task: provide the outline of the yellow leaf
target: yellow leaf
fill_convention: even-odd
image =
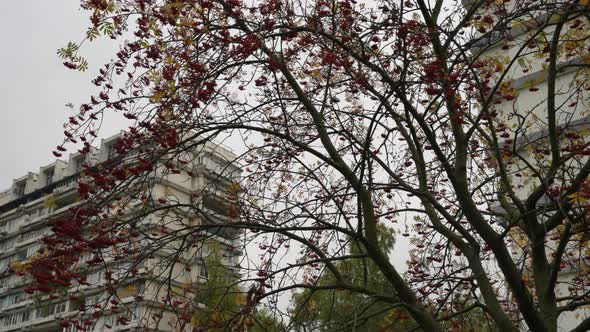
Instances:
[[[19,261],[17,261],[9,264],[10,268],[16,272],[19,272],[25,269],[25,264]]]
[[[314,311],[317,308],[316,303],[314,300],[310,300],[308,303],[308,308],[310,311]]]
[[[157,91],[150,99],[151,102],[156,103],[162,100],[162,99],[165,95],[166,94],[162,91]]]
[[[172,195],[173,191],[172,193],[172,188],[169,186],[165,186],[164,190],[164,194],[167,195]]]
[[[200,320],[197,318],[199,317],[193,316],[191,320],[191,325],[194,327],[200,326],[201,324]]]
[[[240,305],[245,305],[246,303],[246,298],[244,296],[240,295],[236,296],[235,300],[235,304]]]
[[[132,296],[137,294],[137,289],[135,286],[131,285],[125,288],[117,290],[117,296],[121,298]]]
[[[580,204],[585,202],[588,201],[588,198],[583,195],[580,195],[580,194],[576,192],[566,196],[569,200],[570,203],[575,203]]]
[[[175,59],[173,57],[169,56],[165,58],[164,63],[167,64],[171,64],[175,63]]]
[[[46,195],[44,200],[43,203],[43,207],[46,208],[51,208],[55,206],[56,206],[56,202],[55,197],[51,194],[47,195]]]
[[[237,193],[242,191],[242,189],[238,183],[237,182],[233,182],[227,189],[228,192],[231,193]]]

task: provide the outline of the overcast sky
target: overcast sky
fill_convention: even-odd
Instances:
[[[81,53],[90,61],[90,68],[86,73],[82,73],[65,68],[56,53],[57,49],[64,46],[68,41],[81,41],[88,24],[87,13],[79,9],[80,0],[0,0],[0,157],[0,191],[10,186],[13,178],[19,177],[30,171],[37,172],[40,166],[46,165],[56,160],[50,152],[63,138],[63,123],[71,112],[64,105],[70,101],[77,105],[87,100],[95,90],[89,80],[96,75],[98,67],[108,61],[116,48],[116,44],[104,39],[84,46]],[[103,137],[114,133],[125,124],[110,122],[104,128]]]

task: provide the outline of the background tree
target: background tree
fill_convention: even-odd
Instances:
[[[204,261],[206,267],[207,281],[195,289],[195,308],[191,323],[197,331],[226,331],[230,329],[242,329],[249,332],[276,331],[286,331],[285,327],[276,320],[271,313],[262,308],[257,309],[246,316],[238,315],[246,302],[247,293],[239,287],[239,271],[222,263],[222,253],[215,241],[207,241],[208,254]]]
[[[80,250],[94,252],[114,246],[130,246],[139,237],[146,248],[199,242],[201,232],[215,228],[239,231],[244,242],[243,282],[249,290],[241,316],[248,315],[263,302],[279,313],[278,296],[292,289],[347,292],[405,310],[424,331],[442,331],[449,323],[457,330],[464,329],[462,315],[481,309],[500,331],[516,331],[522,326],[534,331],[556,331],[559,317],[590,303],[587,279],[589,165],[586,126],[588,78],[588,5],[586,1],[465,1],[421,0],[364,2],[349,0],[329,1],[147,0],[83,0],[81,6],[92,14],[87,39],[103,35],[124,40],[114,60],[103,68],[93,82],[102,90],[70,118],[65,131],[66,143],[82,142],[82,152],[88,152],[105,112],[119,112],[132,122],[116,147],[116,162],[88,167],[79,190],[85,204],[53,227],[58,236],[47,238],[47,254],[30,268],[40,290],[51,290],[59,280],[80,278],[69,268]],[[228,222],[214,222],[201,207],[210,191],[169,199],[142,186],[155,171],[174,176],[192,175],[199,166],[199,150],[212,140],[233,142],[238,154],[232,162],[243,170],[239,177],[230,162],[218,166],[218,173],[237,183],[211,182],[216,191],[228,189],[233,202],[227,212]],[[378,241],[380,230],[390,228],[414,239],[408,273],[404,276]],[[130,237],[148,214],[166,223],[176,211],[189,212],[200,220],[169,233]],[[360,284],[345,269],[359,259],[369,260],[387,287]],[[84,69],[78,44],[71,44],[59,52],[68,68]],[[136,261],[145,260],[145,252],[127,248],[127,257]],[[575,332],[589,329],[590,318],[582,316]],[[349,253],[350,243],[359,244],[358,252]],[[558,277],[566,268],[570,275],[566,281]],[[536,75],[512,80],[523,72]],[[139,199],[141,208],[125,203]]]
[[[293,295],[291,301],[291,319],[296,330],[307,331],[403,331],[415,326],[408,315],[402,308],[386,303],[381,302],[363,294],[338,289],[324,290],[307,289]],[[359,258],[336,263],[337,267],[350,278],[352,284],[365,287],[377,292],[386,293],[395,293],[373,263],[363,258]],[[394,238],[393,230],[381,226],[378,240],[380,248],[393,250]],[[326,271],[317,282],[318,286],[334,285],[336,281],[333,275]],[[359,244],[352,241],[349,245],[348,252],[352,255],[360,255]]]

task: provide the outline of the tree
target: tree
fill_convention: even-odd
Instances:
[[[189,213],[201,220],[166,234],[141,236],[147,249],[172,243],[195,244],[204,230],[223,229],[241,234],[245,251],[242,282],[249,291],[241,315],[247,315],[263,303],[279,311],[278,296],[292,289],[341,290],[405,310],[424,331],[441,331],[448,322],[456,330],[463,330],[461,316],[477,309],[501,331],[515,331],[522,327],[535,331],[556,331],[559,317],[588,305],[588,212],[590,195],[587,127],[588,53],[588,1],[424,0],[362,2],[354,0],[318,1],[160,0],[83,0],[81,6],[92,14],[87,40],[103,35],[124,40],[114,60],[101,69],[94,82],[101,90],[70,117],[65,132],[67,145],[81,141],[83,154],[89,151],[105,113],[120,113],[132,123],[115,148],[118,155],[107,165],[89,165],[79,190],[85,204],[55,225],[45,256],[31,263],[38,289],[51,290],[58,280],[78,278],[69,268],[77,253],[133,244],[133,229],[148,215],[158,215],[165,224],[167,213]],[[151,174],[162,171],[172,177],[192,175],[199,164],[198,150],[211,140],[233,140],[239,153],[230,163],[219,165],[218,172],[236,183],[218,182],[216,191],[226,190],[232,201],[227,208],[227,222],[215,222],[201,207],[207,192],[169,199],[143,189]],[[391,263],[388,249],[379,246],[379,229],[394,229],[415,239],[407,274]],[[370,262],[387,286],[379,290],[354,282],[344,268],[360,258]],[[59,50],[68,68],[83,70],[86,66],[78,43]],[[574,331],[588,330],[590,318],[581,315]],[[145,252],[128,249],[128,257],[137,262],[145,259]],[[348,253],[349,242],[359,244],[358,253]],[[133,209],[125,202],[138,198],[141,204]],[[239,178],[232,163],[242,169]],[[66,144],[54,152],[59,157]]]
[[[416,325],[409,321],[409,315],[403,309],[389,303],[380,302],[366,295],[344,290],[334,289],[323,290],[307,289],[293,295],[291,299],[291,319],[297,331],[400,331],[406,330]],[[383,293],[395,293],[380,273],[375,265],[363,258],[358,258],[335,263],[335,265],[348,276],[353,285],[369,288],[373,291]],[[394,238],[393,228],[388,229],[380,225],[378,240],[380,248],[393,250]],[[333,285],[337,282],[332,274],[328,271],[324,271],[317,282],[317,286],[326,286]],[[358,249],[362,245],[350,240],[348,251],[350,255],[359,255],[363,253]]]
[[[208,240],[208,246],[210,253],[204,260],[207,268],[207,281],[195,290],[195,301],[197,305],[192,318],[192,324],[198,330],[202,329],[208,331],[225,331],[229,329],[240,329],[251,332],[276,331],[285,331],[285,327],[276,320],[272,314],[263,309],[255,311],[245,316],[238,315],[246,301],[246,293],[238,285],[239,280],[236,274],[238,272],[222,263],[222,255],[217,243]]]
[[[218,326],[220,331],[229,323],[240,310],[239,304],[245,301],[244,294],[235,284],[233,274],[237,273],[221,263],[221,255],[218,250],[214,250],[208,257],[204,259],[206,268],[207,282],[196,289],[196,294],[195,299],[197,303],[202,304],[202,308],[198,307],[193,317],[193,325],[198,326],[208,326],[208,321],[212,321],[214,325]]]

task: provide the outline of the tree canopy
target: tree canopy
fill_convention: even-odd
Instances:
[[[588,276],[590,169],[588,141],[589,10],[587,1],[531,0],[284,1],[270,0],[82,0],[82,7],[91,14],[87,41],[104,36],[121,40],[120,49],[93,81],[101,91],[74,111],[65,128],[65,142],[53,152],[58,157],[70,146],[79,145],[81,153],[89,153],[105,113],[120,113],[130,125],[118,142],[111,162],[98,165],[89,159],[78,188],[82,204],[54,223],[54,236],[45,237],[46,251],[23,270],[36,281],[31,291],[48,292],[82,278],[73,268],[81,252],[92,252],[99,263],[103,256],[97,253],[116,246],[134,263],[146,259],[146,252],[172,246],[179,252],[203,240],[203,234],[222,229],[239,237],[243,254],[238,283],[249,291],[234,321],[251,314],[262,304],[292,324],[291,316],[306,309],[307,301],[294,301],[288,312],[277,302],[290,291],[323,292],[351,298],[351,303],[379,303],[379,308],[399,308],[423,331],[468,330],[466,317],[475,313],[501,331],[557,331],[559,318],[578,312],[573,331],[588,330],[590,319],[583,308],[590,303]],[[180,180],[197,175],[205,151],[214,142],[232,142],[236,155],[217,165],[207,189],[174,195],[148,190],[153,173]],[[82,43],[72,43],[58,52],[69,69],[85,70]],[[411,248],[390,250],[378,240],[385,231],[411,238]],[[214,220],[204,205],[209,196],[227,199],[224,221]],[[407,273],[391,262],[396,250],[411,251]],[[161,230],[137,233],[146,216],[158,220]],[[195,219],[171,230],[165,227],[180,213]],[[358,282],[357,262],[362,261],[372,283]],[[192,298],[192,293],[177,292],[174,298]],[[178,261],[178,255],[169,255],[170,262]],[[132,244],[142,241],[142,251]]]

